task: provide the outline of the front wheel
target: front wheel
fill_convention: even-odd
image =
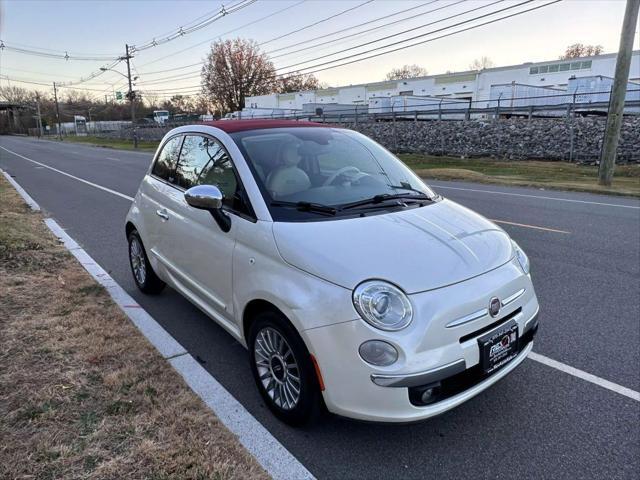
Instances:
[[[252,370],[258,389],[271,411],[284,422],[293,425],[306,424],[320,413],[321,395],[317,379],[310,355],[298,334],[282,316],[273,312],[264,312],[255,319],[249,331],[249,350]]]
[[[137,231],[133,230],[128,236],[129,254],[130,265],[134,280],[138,288],[143,292],[149,294],[156,294],[161,292],[164,288],[165,284],[156,274],[153,270],[149,261],[141,239]]]

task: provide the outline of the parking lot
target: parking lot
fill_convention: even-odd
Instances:
[[[277,421],[265,407],[253,383],[245,350],[226,332],[170,288],[158,297],[146,297],[137,291],[130,274],[123,220],[152,156],[148,153],[131,152],[14,137],[1,137],[0,164],[76,240],[259,421],[318,478],[435,478],[446,474],[457,478],[570,477],[634,478],[640,468],[640,402],[627,394],[640,391],[640,297],[638,293],[640,274],[640,202],[630,198],[447,182],[431,182],[437,192],[498,222],[521,245],[531,258],[534,283],[540,303],[540,330],[533,349],[537,355],[492,388],[453,411],[419,424],[399,426],[367,424],[327,415],[315,426],[295,430]],[[592,376],[585,380],[572,367]],[[558,362],[549,367],[546,358]]]

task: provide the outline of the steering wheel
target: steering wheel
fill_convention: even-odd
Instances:
[[[352,172],[356,175],[363,173],[355,166],[346,166],[341,168],[332,174],[323,184],[323,186],[327,186],[332,184],[338,177],[348,172]]]

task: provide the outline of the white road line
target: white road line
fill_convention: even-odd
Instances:
[[[531,352],[528,357],[533,360],[571,375],[622,395],[632,399],[636,401],[640,401],[640,392],[638,392],[628,388],[609,381],[552,359],[534,352]]]
[[[118,161],[118,162],[122,160],[119,159],[114,157],[104,157],[108,160]]]
[[[544,200],[559,201],[573,203],[587,204],[621,208],[640,209],[640,206],[625,205],[600,202],[571,199],[533,195],[529,194],[522,194],[510,192],[504,192],[488,190],[475,189],[458,187],[444,186],[437,184],[431,184],[434,189],[445,189],[467,191],[480,193],[504,195],[540,199]]]
[[[498,223],[526,228],[534,229],[551,232],[556,233],[566,234],[570,234],[570,232],[562,230],[555,229],[519,223],[506,221],[503,220],[489,219],[494,222]]]
[[[314,476],[254,417],[210,374],[152,317],[83,249],[74,241],[54,219],[47,218],[44,223],[63,243],[67,250],[72,254],[94,279],[106,289],[114,301],[148,340],[184,379],[187,384],[205,403],[216,415],[223,425],[236,435],[241,443],[256,459],[272,478],[279,480],[315,480]],[[40,209],[38,205],[16,182],[3,172],[24,199],[30,201],[29,206]]]
[[[134,201],[134,198],[126,195],[119,192],[86,180],[50,166],[34,160],[22,155],[12,151],[0,145],[0,148],[10,153],[28,161],[76,180],[91,186],[98,189],[102,190],[120,197],[130,201]]]

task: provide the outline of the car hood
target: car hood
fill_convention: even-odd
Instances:
[[[423,207],[365,217],[313,222],[275,222],[273,228],[274,236],[279,251],[285,261],[293,266],[338,285],[351,289],[364,280],[381,279],[394,283],[409,294],[434,289],[466,280],[496,268],[509,261],[512,256],[512,246],[509,236],[493,223],[476,213],[449,200],[442,200]]]

